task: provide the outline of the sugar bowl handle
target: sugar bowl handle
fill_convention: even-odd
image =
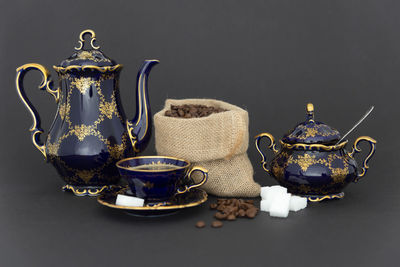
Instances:
[[[198,183],[191,185],[185,185],[184,189],[183,190],[179,189],[177,190],[177,194],[181,194],[189,191],[194,188],[196,188],[202,186],[207,181],[208,177],[208,170],[198,166],[194,166],[188,173],[187,176],[190,181],[192,177],[191,177],[194,172],[197,171],[201,172],[203,176],[202,180]]]
[[[261,139],[265,137],[269,139],[270,143],[268,147],[270,149],[276,154],[279,152],[277,148],[276,147],[275,139],[274,138],[271,134],[267,133],[262,133],[256,136],[255,137],[255,145],[262,158],[262,159],[261,163],[263,168],[266,172],[270,174],[270,171],[267,166],[268,164],[267,159],[265,155],[260,148],[260,143]]]
[[[355,140],[352,151],[347,154],[351,157],[354,158],[354,154],[357,153],[361,152],[361,150],[358,146],[359,142],[363,141],[367,141],[370,145],[371,147],[369,153],[365,159],[363,163],[363,165],[361,169],[361,173],[360,171],[357,176],[354,180],[354,182],[358,182],[366,173],[368,169],[369,168],[368,163],[371,157],[374,155],[376,147],[376,140],[370,137],[366,136],[361,136]]]
[[[37,70],[41,73],[42,77],[42,81],[38,88],[41,90],[45,90],[52,95],[58,104],[60,93],[60,88],[53,90],[53,83],[50,77],[50,72],[43,66],[39,64],[35,63],[30,63],[21,66],[17,69],[16,82],[16,86],[17,92],[21,100],[31,114],[33,120],[33,124],[30,129],[32,140],[35,147],[44,155],[45,159],[47,158],[45,145],[40,140],[40,135],[43,131],[40,125],[40,117],[38,113],[32,104],[27,97],[24,90],[23,83],[24,77],[27,72],[31,70]]]

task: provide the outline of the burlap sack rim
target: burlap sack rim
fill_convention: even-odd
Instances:
[[[192,98],[190,99],[166,99],[163,109],[156,113],[154,116],[160,116],[169,118],[173,120],[183,120],[181,119],[188,120],[211,120],[216,116],[223,116],[227,114],[225,113],[234,113],[234,111],[238,111],[246,113],[247,111],[235,105],[218,100],[205,98],[197,99]],[[217,113],[213,113],[208,116],[204,117],[194,118],[183,118],[169,117],[164,115],[166,111],[170,109],[170,107],[173,103],[170,102],[181,102],[185,104],[195,104],[190,102],[203,102],[213,102],[219,105],[216,107],[222,107],[220,106],[228,107],[230,108],[226,111]]]
[[[183,119],[184,120],[192,122],[200,121],[204,123],[210,122],[228,117],[232,120],[238,121],[238,124],[243,124],[247,130],[248,128],[249,120],[247,111],[237,106],[220,100],[203,98],[191,98],[187,99],[166,99],[165,104],[163,109],[158,112],[154,115],[154,121],[164,121],[168,120],[172,123],[177,122],[181,123]],[[205,105],[218,107],[222,108],[227,109],[227,111],[218,113],[214,113],[210,115],[205,117],[195,118],[180,118],[165,116],[165,112],[170,109],[171,105],[180,105],[182,104],[201,104]],[[217,159],[229,159],[234,156],[241,153],[246,152],[248,148],[249,142],[248,138],[245,138],[245,133],[240,133],[240,127],[235,128],[236,132],[232,132],[232,134],[228,142],[231,144],[232,150]],[[217,146],[215,149],[218,150]]]

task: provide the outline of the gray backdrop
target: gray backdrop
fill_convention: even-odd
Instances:
[[[400,74],[400,3],[396,1],[285,1],[115,1],[44,1],[0,0],[0,74],[2,85],[1,96],[0,261],[2,266],[149,266],[156,265],[179,266],[365,266],[395,266],[398,259],[400,185],[398,157],[399,144],[398,105]],[[166,98],[215,98],[235,104],[248,110],[250,117],[250,137],[267,130],[278,139],[290,128],[305,118],[305,106],[308,101],[315,104],[316,118],[344,132],[373,104],[376,108],[372,116],[349,137],[351,142],[360,135],[370,135],[378,140],[376,156],[371,160],[371,167],[365,179],[346,188],[344,200],[310,204],[306,210],[290,214],[288,219],[275,219],[263,212],[253,220],[242,219],[228,223],[221,229],[195,229],[194,224],[199,220],[212,221],[212,212],[205,206],[182,212],[174,216],[155,219],[136,218],[98,205],[94,198],[79,198],[59,190],[63,183],[52,166],[45,163],[40,153],[33,147],[28,130],[32,119],[18,98],[14,83],[16,67],[29,62],[41,63],[50,69],[72,53],[80,32],[87,27],[96,31],[98,43],[107,55],[124,65],[120,82],[122,101],[128,115],[134,116],[134,91],[137,71],[143,59],[156,58],[162,62],[150,75],[150,98],[153,111],[160,111]],[[51,96],[36,89],[40,79],[39,74],[32,72],[26,76],[25,84],[28,94],[42,116],[43,128],[47,130],[55,113],[56,107]],[[260,159],[252,142],[248,152],[255,170],[255,180],[265,186],[276,183],[259,166]],[[145,154],[155,154],[153,140]]]

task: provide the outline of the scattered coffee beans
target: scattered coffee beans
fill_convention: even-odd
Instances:
[[[205,223],[204,221],[199,221],[196,223],[196,227],[199,228],[204,228],[206,224]]]
[[[214,113],[217,113],[227,111],[227,110],[220,108],[210,106],[200,105],[186,104],[184,105],[171,105],[171,109],[165,112],[165,116],[171,117],[184,118],[194,118],[205,117],[210,115]]]
[[[210,203],[210,209],[218,211],[213,216],[218,220],[212,221],[211,227],[215,228],[219,228],[223,226],[222,220],[235,221],[239,217],[246,217],[252,219],[256,216],[259,210],[254,204],[254,200],[248,200],[232,198],[230,199],[217,199],[216,203]],[[204,221],[200,221],[196,223],[196,228],[204,228],[205,226]]]
[[[211,226],[214,228],[219,228],[223,226],[223,225],[222,221],[216,220],[212,222]]]
[[[233,198],[231,199],[218,199],[216,203],[209,204],[211,209],[216,209],[217,211],[214,216],[217,220],[225,220],[234,221],[237,217],[241,217],[254,218],[257,214],[259,209],[254,205],[254,200],[246,200]]]

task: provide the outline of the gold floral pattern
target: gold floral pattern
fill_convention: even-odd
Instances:
[[[307,171],[309,167],[316,164],[320,164],[328,167],[332,174],[332,179],[336,182],[343,182],[346,177],[349,173],[349,165],[345,160],[341,160],[340,156],[336,154],[329,154],[326,159],[322,158],[318,159],[317,160],[315,155],[303,154],[305,155],[298,155],[297,158],[289,157],[287,164],[298,164],[303,171]],[[343,163],[343,168],[336,168],[332,167],[334,160],[339,160]]]
[[[330,168],[332,175],[331,176],[335,183],[342,182],[344,181],[349,172],[348,167],[344,167],[346,168]]]
[[[110,145],[108,147],[110,155],[113,159],[118,159],[122,158],[123,155],[126,148],[126,144],[124,143],[120,144]]]
[[[64,119],[67,113],[68,115],[70,111],[70,104],[63,103],[62,105],[61,103],[59,110],[59,114],[62,120],[64,120]]]
[[[55,155],[59,154],[58,153],[58,152],[60,145],[59,143],[55,143],[53,144],[49,142],[48,142],[46,146],[47,146],[47,148],[48,154]]]
[[[318,130],[314,128],[309,128],[305,131],[307,132],[305,133],[307,137],[315,137],[318,132]]]
[[[95,58],[92,54],[91,52],[87,51],[82,51],[78,54],[77,59],[90,60],[95,60]]]
[[[272,172],[274,175],[275,176],[279,178],[283,178],[284,176],[284,168],[278,165],[276,161],[275,161],[272,166]]]
[[[80,125],[75,125],[74,129],[74,133],[78,138],[81,141],[83,141],[85,137],[89,136],[90,135],[95,135],[94,128],[92,125],[87,126],[87,125],[82,124]]]
[[[96,173],[91,170],[79,170],[75,172],[77,173],[77,175],[83,180],[84,180],[87,184],[94,175]]]
[[[308,168],[312,165],[318,163],[315,159],[315,156],[311,156],[308,154],[304,154],[304,156],[299,155],[297,159],[293,159],[293,157],[290,157],[288,161],[288,165],[289,164],[295,163],[299,165],[303,171],[307,171]]]
[[[99,107],[100,113],[106,116],[107,118],[112,119],[113,114],[116,113],[117,113],[117,108],[116,103],[115,101],[107,102],[106,101],[101,103],[100,103]]]
[[[96,82],[91,78],[85,77],[81,77],[79,78],[74,78],[71,84],[73,86],[79,90],[81,94],[85,94],[87,90],[88,89]]]
[[[147,182],[143,184],[143,187],[150,189],[154,187],[154,183],[152,183],[148,181]]]

